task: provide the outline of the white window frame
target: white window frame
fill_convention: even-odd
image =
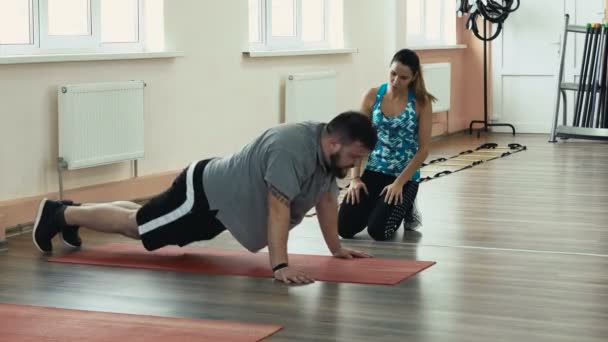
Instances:
[[[33,54],[37,51],[39,44],[39,37],[37,33],[39,30],[38,12],[39,6],[39,0],[29,0],[31,13],[30,14],[30,44],[0,44],[0,55],[25,54]]]
[[[40,49],[44,50],[61,49],[70,49],[76,47],[83,49],[92,49],[96,47],[96,42],[100,41],[100,0],[86,0],[89,2],[88,25],[89,34],[80,36],[71,35],[69,36],[53,36],[48,33],[48,0],[39,0],[39,17],[40,27],[39,31]]]
[[[262,0],[257,0],[258,6],[258,11],[259,17],[257,18],[258,30],[258,36],[256,42],[249,42],[250,49],[257,50],[263,50],[265,47],[265,42],[266,40],[265,35],[266,29],[265,31],[266,15],[266,1]]]
[[[420,19],[420,27],[421,35],[411,35],[408,31],[406,34],[406,42],[408,46],[418,46],[422,47],[427,46],[450,46],[456,44],[456,41],[450,42],[448,40],[448,30],[456,30],[456,27],[450,28],[446,27],[446,17],[445,19],[447,1],[455,1],[453,0],[441,0],[441,4],[440,17],[438,21],[439,24],[440,38],[436,40],[428,39],[425,33],[427,17],[427,2],[423,0],[421,2],[421,13],[418,14]],[[411,14],[410,13],[406,2],[406,13]],[[453,15],[456,16],[456,12],[454,11]]]
[[[306,42],[302,40],[302,2],[307,0],[293,0],[295,3],[294,19],[295,29],[295,35],[291,37],[278,37],[272,36],[272,0],[258,0],[260,17],[258,18],[259,32],[259,42],[249,42],[250,50],[279,50],[302,49],[318,49],[330,47],[329,27],[330,7],[329,0],[323,0],[323,7],[324,11],[323,16],[323,40],[316,42]]]
[[[138,37],[138,42],[101,42],[101,30],[100,33],[100,44],[102,51],[107,52],[143,52],[145,49],[145,24],[146,26],[145,17],[145,12],[146,0],[138,0],[138,29],[137,33]],[[99,27],[101,28],[101,24]],[[94,0],[99,1],[101,0]]]
[[[52,36],[48,34],[48,0],[30,0],[31,12],[31,22],[30,26],[31,44],[0,44],[0,56],[56,54],[85,53],[99,52],[104,53],[133,52],[143,52],[145,47],[145,29],[144,13],[145,0],[138,0],[138,42],[122,42],[118,43],[112,42],[105,43],[101,41],[101,20],[100,15],[101,9],[100,0],[90,0],[89,29],[91,34],[86,36]]]

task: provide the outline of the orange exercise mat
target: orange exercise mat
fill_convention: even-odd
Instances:
[[[118,341],[141,342],[149,342],[158,341],[162,342],[201,341],[260,341],[280,330],[280,326],[193,319],[173,318],[76,310],[22,305],[0,304],[0,340],[14,342],[74,342],[78,341],[97,342]]]
[[[269,268],[268,254],[263,252],[257,253],[250,253],[246,251],[213,249],[202,247],[166,247],[153,252],[148,252],[140,244],[122,243],[112,243],[73,252],[63,256],[48,258],[52,262],[112,266],[134,268],[210,274],[247,276],[272,278],[272,272]],[[435,262],[411,260],[376,258],[354,259],[340,259],[330,256],[290,254],[290,265],[297,267],[311,276],[316,280],[332,282],[395,285],[405,279],[414,275],[435,264]]]

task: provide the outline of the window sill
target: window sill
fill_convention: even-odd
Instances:
[[[430,45],[426,46],[426,45],[417,46],[413,46],[407,47],[410,49],[418,51],[425,50],[446,50],[459,49],[463,49],[467,48],[467,45],[463,44],[457,44],[453,45]]]
[[[85,61],[123,60],[140,59],[172,58],[185,56],[182,51],[160,51],[156,52],[140,52],[118,53],[84,53],[62,54],[26,55],[20,55],[0,56],[0,64],[16,64],[37,63],[60,62]]]
[[[345,48],[333,49],[312,49],[290,50],[256,50],[246,51],[242,53],[247,56],[252,58],[263,57],[274,57],[293,56],[316,55],[344,54],[350,54],[357,53],[359,49],[353,48]]]

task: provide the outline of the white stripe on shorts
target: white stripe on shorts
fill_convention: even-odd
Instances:
[[[184,203],[176,209],[166,214],[148,222],[138,227],[139,233],[141,235],[173,222],[189,213],[193,207],[195,198],[194,197],[193,175],[197,161],[191,163],[187,171],[186,184],[187,184],[186,193],[186,199]]]

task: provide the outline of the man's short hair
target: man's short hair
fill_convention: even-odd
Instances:
[[[340,114],[330,121],[327,125],[326,129],[329,134],[337,137],[341,144],[346,145],[356,142],[360,142],[371,151],[374,150],[377,140],[377,132],[369,116],[359,112],[353,111],[349,111]]]

